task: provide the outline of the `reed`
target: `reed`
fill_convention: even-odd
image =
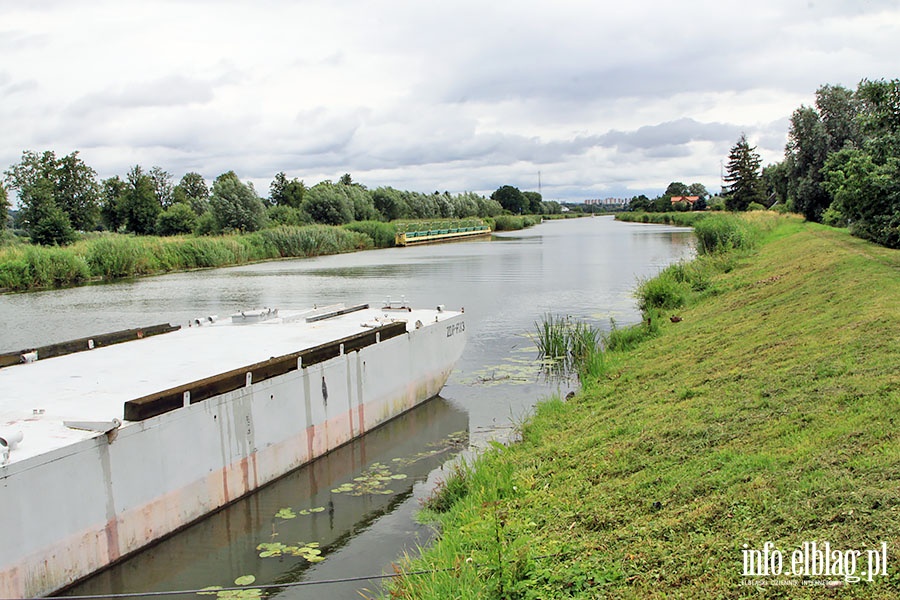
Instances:
[[[601,335],[599,330],[587,323],[556,315],[548,314],[535,324],[535,341],[547,374],[566,376],[570,373],[579,373],[584,367],[586,361],[596,360],[595,354],[600,344]]]
[[[396,226],[391,223],[387,223],[380,221],[373,221],[357,221],[343,226],[346,230],[364,234],[371,238],[372,242],[376,248],[385,248],[394,246],[396,237]]]
[[[751,250],[758,246],[762,232],[749,219],[729,214],[716,214],[695,224],[694,229],[697,240],[697,249],[700,254],[712,254],[742,250]]]
[[[108,280],[200,268],[219,267],[285,257],[308,257],[368,249],[374,246],[373,239],[365,233],[342,228],[322,225],[280,226],[244,235],[202,236],[177,236],[165,237],[124,235],[107,233],[87,236],[76,244],[63,248],[13,244],[0,247],[0,288],[14,291],[76,285],[94,277]]]

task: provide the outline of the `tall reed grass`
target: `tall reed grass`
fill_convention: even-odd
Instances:
[[[493,231],[504,231],[519,230],[533,226],[539,222],[540,216],[535,216],[527,215],[523,216],[507,215],[499,215],[492,218],[487,218],[484,220],[490,224]]]
[[[280,226],[244,235],[230,235],[214,237],[177,236],[163,237],[108,234],[92,236],[65,248],[35,246],[18,244],[0,248],[0,288],[14,291],[74,285],[93,279],[109,280],[181,270],[226,266],[285,257],[307,257],[340,253],[372,248],[375,244],[369,235],[339,227],[312,225],[308,226]]]
[[[621,212],[616,214],[616,220],[627,222],[662,224],[681,226],[692,226],[710,216],[710,213],[704,212],[667,212],[663,213],[653,212],[636,211],[634,212]]]
[[[598,329],[587,323],[575,320],[571,317],[548,314],[535,324],[535,341],[544,364],[546,374],[564,376],[581,371],[587,361],[594,360],[593,354],[597,351],[602,336]]]
[[[369,220],[371,221],[358,221],[347,224],[342,227],[348,230],[365,234],[371,238],[373,243],[376,248],[394,247],[397,228],[395,224]]]
[[[730,214],[715,214],[693,225],[697,241],[697,249],[700,254],[713,254],[741,250],[753,250],[761,240],[761,231],[756,225],[746,218]]]

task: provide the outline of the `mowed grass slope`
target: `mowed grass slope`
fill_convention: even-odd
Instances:
[[[797,597],[900,598],[900,252],[876,247],[839,231],[781,217],[758,250],[737,260],[729,272],[713,275],[703,296],[677,312],[682,322],[664,321],[661,334],[630,351],[606,353],[606,371],[588,382],[571,402],[547,401],[523,429],[523,441],[508,448],[496,448],[450,479],[446,492],[456,503],[439,516],[443,539],[407,568],[451,570],[402,578],[390,592],[400,598],[606,598],[793,598]],[[847,584],[842,577],[791,577],[791,552],[810,540],[844,551],[888,547],[887,577]],[[784,576],[767,578],[767,587],[748,585],[742,573],[742,549],[762,549],[767,541],[784,553]],[[803,581],[842,581],[838,588],[805,587]],[[793,581],[791,586],[771,586],[776,579]],[[864,551],[855,574],[866,569]]]

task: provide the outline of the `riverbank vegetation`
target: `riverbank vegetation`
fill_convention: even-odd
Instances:
[[[268,197],[260,197],[251,183],[242,182],[234,170],[218,175],[209,188],[203,176],[196,172],[186,173],[176,185],[170,173],[157,166],[147,170],[136,164],[123,179],[117,175],[100,181],[95,171],[81,160],[77,151],[60,158],[52,151],[24,151],[20,161],[5,171],[0,193],[0,215],[5,216],[12,205],[6,188],[17,193],[17,210],[12,212],[13,226],[27,235],[33,244],[66,246],[79,239],[79,232],[105,231],[138,235],[212,235],[255,232],[272,226],[343,225],[355,222],[436,219],[491,218],[506,215],[518,216],[563,213],[563,207],[556,201],[545,202],[539,192],[523,191],[508,185],[501,186],[489,198],[470,192],[455,194],[436,192],[427,194],[382,187],[372,190],[352,180],[350,174],[344,174],[337,183],[327,180],[308,187],[303,181],[279,172],[271,183]],[[0,229],[6,228],[7,218],[1,218]]]
[[[15,236],[7,230],[7,218],[0,218],[0,290],[24,290],[203,267],[217,267],[282,257],[303,257],[368,248],[393,246],[398,227],[425,221],[471,221],[489,225],[495,231],[523,229],[540,221],[542,213],[557,216],[564,214],[560,203],[543,201],[540,194],[505,185],[488,198],[471,192],[422,194],[385,187],[369,190],[346,174],[336,183],[327,180],[308,188],[301,180],[277,173],[266,198],[261,198],[250,183],[242,182],[232,170],[217,177],[210,187],[199,173],[188,173],[175,185],[171,174],[156,166],[148,170],[136,164],[123,179],[117,175],[101,181],[75,152],[60,158],[52,151],[24,151],[20,162],[7,169],[0,190],[0,216],[9,213]],[[18,194],[17,210],[12,211],[7,187]]]
[[[626,222],[662,224],[681,226],[694,226],[696,222],[702,219],[709,213],[703,212],[655,212],[635,211],[633,212],[620,212],[615,215],[615,219]]]
[[[75,285],[93,280],[107,280],[199,268],[230,266],[286,257],[309,257],[373,248],[375,243],[369,233],[338,227],[312,225],[299,227],[279,226],[248,234],[211,237],[203,236],[178,236],[166,237],[113,234],[95,234],[66,247],[15,244],[0,248],[0,289],[18,290]],[[356,224],[358,228],[365,230],[365,224]]]
[[[583,369],[582,388],[571,401],[547,400],[521,428],[521,441],[506,448],[498,444],[470,463],[456,468],[426,504],[441,530],[439,542],[402,568],[435,571],[398,578],[389,589],[392,598],[445,598],[466,590],[467,597],[492,598],[756,598],[762,594],[813,598],[836,594],[857,598],[886,598],[900,594],[895,531],[900,530],[900,449],[894,423],[900,404],[900,329],[900,254],[834,229],[767,211],[742,216],[718,215],[702,220],[707,236],[697,261],[669,266],[656,281],[641,282],[635,294],[645,312],[642,324],[606,333],[601,354]],[[831,549],[862,551],[855,573],[792,575],[791,557],[805,542],[830,543]],[[782,577],[748,576],[743,567],[747,549],[762,551],[768,542],[785,555]],[[880,548],[888,542],[888,573],[867,578],[866,551]]]

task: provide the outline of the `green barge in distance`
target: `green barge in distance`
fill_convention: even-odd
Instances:
[[[489,226],[482,224],[452,227],[447,224],[429,226],[413,231],[398,231],[395,235],[395,246],[405,246],[448,241],[464,238],[489,235],[493,232]]]

